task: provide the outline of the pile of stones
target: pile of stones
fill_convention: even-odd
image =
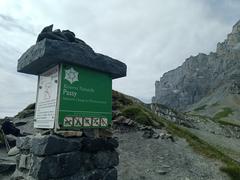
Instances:
[[[113,180],[117,179],[117,171],[115,167],[119,162],[119,156],[116,150],[118,146],[118,141],[114,138],[101,138],[81,137],[67,138],[55,135],[38,135],[34,136],[19,137],[16,143],[20,153],[16,157],[16,169],[11,179],[35,179],[44,180],[50,179],[87,180]]]

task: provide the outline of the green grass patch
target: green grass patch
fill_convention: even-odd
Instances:
[[[148,125],[154,125],[154,122],[156,122],[156,118],[153,114],[153,113],[143,106],[141,105],[133,104],[135,105],[129,105],[122,109],[122,114],[127,117],[132,119],[141,124]]]
[[[217,119],[218,120],[222,118],[224,118],[228,116],[233,113],[233,110],[230,108],[226,107],[221,109],[223,110],[219,112],[214,115],[213,119]]]
[[[219,123],[224,125],[228,125],[238,127],[240,127],[240,123],[235,121],[229,120],[223,120],[221,119],[217,121],[219,122]]]
[[[203,105],[199,107],[194,109],[194,111],[199,111],[204,110],[207,106],[208,105]]]
[[[117,110],[121,109],[126,106],[134,104],[133,103],[133,101],[125,95],[119,92],[112,90],[112,108],[113,110]]]
[[[211,117],[197,114],[189,113],[186,114],[186,115],[194,117],[198,117],[201,121],[207,122],[207,121],[211,120]]]
[[[240,178],[240,169],[235,167],[236,166],[228,166],[226,167],[221,167],[220,170],[226,173],[230,176],[232,180],[239,180]]]

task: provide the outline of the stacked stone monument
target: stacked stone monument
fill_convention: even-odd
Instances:
[[[118,141],[110,136],[107,130],[111,125],[111,95],[112,89],[110,80],[126,76],[126,64],[101,54],[95,53],[92,48],[83,41],[75,37],[74,33],[68,30],[52,30],[53,25],[44,28],[37,38],[37,43],[31,47],[22,55],[18,61],[18,71],[24,73],[31,74],[39,76],[36,108],[35,113],[35,119],[38,123],[35,128],[50,129],[48,135],[37,134],[37,135],[22,137],[17,140],[17,148],[21,151],[16,159],[17,163],[16,170],[11,179],[33,179],[46,180],[50,179],[75,180],[112,180],[117,179],[117,171],[115,167],[119,162],[119,156],[116,150],[118,146]],[[76,101],[72,98],[61,97],[63,90],[62,84],[68,83],[66,87],[70,87],[79,94]],[[106,82],[97,82],[102,83],[107,87],[100,86],[96,86],[96,81],[91,81],[98,76]],[[54,100],[50,95],[48,91],[52,84],[55,89]],[[61,104],[64,98],[68,101],[62,110]],[[46,85],[40,78],[49,78]],[[87,88],[78,86],[84,84],[87,80]],[[49,70],[53,73],[54,76],[49,76]],[[79,77],[77,70],[82,72]],[[53,71],[50,69],[54,67],[58,67]],[[66,132],[71,132],[66,138]],[[84,92],[89,99],[85,99]],[[77,79],[81,76],[82,80]],[[71,67],[68,69],[63,69],[67,67]],[[68,70],[70,74],[66,75]],[[43,101],[40,104],[39,99]],[[82,102],[79,106],[78,102]],[[71,107],[75,107],[74,111]],[[46,88],[43,93],[43,88]],[[86,108],[83,104],[86,103]],[[52,123],[45,123],[48,121]],[[65,113],[59,113],[60,111]]]
[[[30,136],[19,138],[17,141],[17,146],[20,150],[20,153],[17,157],[17,161],[16,170],[12,177],[15,179],[33,179],[46,180],[51,179],[74,180],[101,180],[99,179],[108,180],[112,180],[117,179],[117,171],[115,167],[119,162],[118,154],[115,149],[118,147],[118,141],[113,138],[98,138],[84,137],[66,138],[55,135],[38,135],[36,136]]]

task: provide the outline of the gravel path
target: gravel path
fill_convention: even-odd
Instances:
[[[175,142],[173,142],[169,139],[145,139],[142,137],[143,131],[133,131],[135,132],[122,133],[116,133],[115,136],[119,138],[120,145],[118,149],[120,156],[120,163],[118,169],[119,180],[176,180],[201,180],[225,180],[229,179],[226,174],[222,173],[219,169],[221,163],[207,158],[195,153],[184,139],[177,138]],[[161,133],[161,130],[157,129],[157,133]]]

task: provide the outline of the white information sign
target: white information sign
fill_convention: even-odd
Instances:
[[[55,67],[40,75],[38,80],[38,84],[37,99],[36,104],[35,117],[34,128],[43,128],[50,129],[54,128],[54,124],[56,113],[57,96],[58,92],[58,84],[59,70],[58,66],[55,66]]]

